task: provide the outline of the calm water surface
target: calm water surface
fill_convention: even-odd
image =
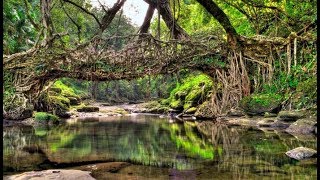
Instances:
[[[147,115],[130,115],[132,116],[91,118],[70,120],[58,126],[44,126],[34,127],[30,126],[10,127],[3,127],[4,174],[11,174],[25,171],[67,167],[85,164],[101,162],[125,161],[136,165],[124,168],[116,173],[125,174],[129,171],[146,178],[174,179],[174,174],[183,174],[188,179],[317,179],[315,159],[307,160],[298,162],[287,157],[284,152],[300,146],[316,149],[316,136],[301,136],[297,137],[280,131],[258,129],[246,127],[231,127],[223,124],[184,122],[186,123],[178,123],[165,118],[161,119],[157,116]]]

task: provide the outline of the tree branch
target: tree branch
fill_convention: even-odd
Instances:
[[[64,6],[63,5],[62,1],[61,4],[63,10],[67,16],[71,21],[77,28],[78,32],[78,39],[80,43],[81,40],[81,26],[73,20],[67,12]]]
[[[100,28],[102,25],[97,17],[92,13],[88,10],[77,4],[76,3],[69,0],[63,0],[63,1],[73,5],[74,6],[80,9],[87,14],[91,15],[96,21],[98,24]]]
[[[113,6],[112,8],[107,10],[107,11],[103,17],[101,22],[101,26],[100,33],[101,33],[107,28],[114,18],[116,14],[120,9],[122,7],[126,0],[117,0],[117,1]]]

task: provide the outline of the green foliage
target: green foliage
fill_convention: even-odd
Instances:
[[[34,116],[36,121],[40,121],[41,122],[46,121],[50,121],[54,123],[59,122],[59,118],[56,116],[52,114],[44,112],[36,112]]]
[[[32,47],[36,40],[37,32],[35,28],[30,22],[26,14],[26,9],[24,4],[24,0],[4,0],[3,3],[3,25],[4,29],[3,36],[3,40],[4,54],[10,54],[18,52],[24,51]],[[39,10],[36,5],[40,1],[34,0],[30,0],[32,1],[28,1],[29,13],[32,18],[36,22],[40,21],[40,14]]]
[[[272,103],[281,102],[282,98],[282,96],[278,94],[252,94],[252,95],[245,97],[241,100],[241,103],[245,104],[251,108],[259,106],[260,107],[267,107],[271,105]]]

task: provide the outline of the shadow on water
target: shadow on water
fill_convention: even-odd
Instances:
[[[70,120],[58,126],[41,126],[35,127],[29,126],[5,127],[3,139],[4,165],[3,173],[7,174],[24,171],[37,170],[52,168],[62,168],[87,164],[91,163],[121,161],[144,166],[131,166],[117,171],[118,175],[134,169],[135,173],[150,177],[154,175],[163,175],[164,171],[156,167],[167,168],[171,170],[165,172],[174,176],[180,173],[192,177],[206,178],[215,177],[233,179],[257,178],[261,177],[270,178],[298,178],[316,179],[316,165],[311,161],[297,162],[287,157],[284,153],[289,150],[299,146],[303,146],[316,149],[316,138],[306,141],[300,140],[289,134],[277,131],[263,131],[258,129],[243,127],[229,127],[222,123],[216,123],[207,121],[176,123],[166,119],[161,119],[156,116],[138,115],[134,116],[108,117],[77,119]],[[144,169],[148,166],[148,174]]]

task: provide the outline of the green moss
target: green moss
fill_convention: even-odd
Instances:
[[[115,113],[122,114],[122,115],[127,114],[129,113],[125,110],[121,108],[117,108],[115,111]]]
[[[239,105],[245,112],[251,115],[262,115],[266,112],[269,112],[276,113],[280,110],[279,108],[283,99],[283,98],[281,95],[277,94],[252,94],[252,95],[244,97],[241,101],[240,99]]]
[[[43,121],[47,121],[58,122],[59,120],[60,119],[56,116],[52,114],[44,112],[36,112],[35,115],[35,120],[37,121],[41,121],[39,122]]]
[[[316,107],[317,91],[317,81],[316,77],[313,77],[305,81],[299,83],[297,86],[296,92],[292,95],[292,102],[293,108],[298,109],[305,108],[316,111],[317,110],[312,107]]]
[[[192,107],[188,109],[184,112],[186,113],[189,114],[192,114],[196,112],[197,110],[197,108],[196,107]]]
[[[59,94],[60,96],[76,98],[78,100],[80,100],[80,97],[76,94],[74,89],[70,87],[69,87],[60,80],[59,80],[55,82],[51,88],[53,90]]]
[[[151,101],[147,103],[142,107],[149,109],[150,109],[161,106],[161,104],[157,101]]]
[[[160,99],[160,104],[163,105],[169,105],[170,104],[170,100],[168,99],[162,99],[161,101]]]
[[[182,109],[183,107],[183,103],[180,99],[178,100],[174,100],[170,103],[170,107],[174,109]]]
[[[58,105],[65,110],[68,110],[70,106],[70,100],[67,98],[63,96],[49,96],[50,101],[54,104]]]

